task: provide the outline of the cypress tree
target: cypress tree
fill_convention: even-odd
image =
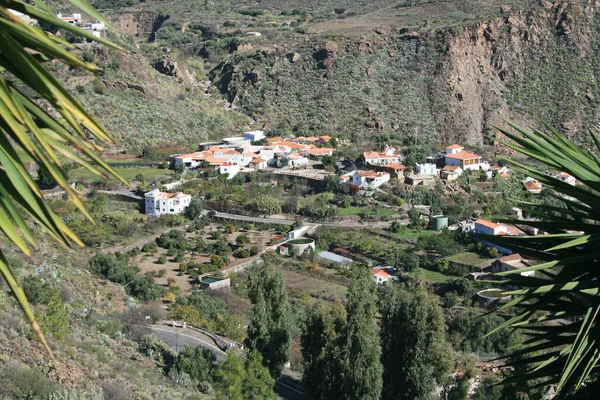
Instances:
[[[384,385],[382,399],[400,399],[413,400],[428,399],[433,390],[447,377],[453,360],[453,352],[445,338],[445,326],[439,305],[421,288],[412,291],[406,290],[400,285],[392,285],[385,288],[381,297],[381,331],[383,374]]]
[[[250,349],[258,350],[263,357],[263,362],[268,368],[273,377],[279,376],[289,358],[291,339],[291,310],[285,289],[284,280],[280,272],[276,270],[275,263],[265,258],[265,263],[261,266],[254,264],[250,271],[249,282],[249,296],[253,305],[251,319],[248,329],[248,336],[247,343]]]
[[[348,292],[348,302],[346,307],[347,317],[346,327],[340,338],[340,346],[339,359],[342,384],[338,391],[344,399],[379,400],[382,388],[382,372],[380,339],[375,317],[377,309],[377,290],[375,282],[371,279],[367,271],[363,269],[353,280]]]

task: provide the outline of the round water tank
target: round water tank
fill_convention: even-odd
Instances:
[[[440,231],[448,227],[448,217],[443,215],[436,215],[438,216],[433,216],[431,217],[431,221],[432,229],[436,231]]]

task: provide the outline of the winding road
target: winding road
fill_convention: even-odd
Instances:
[[[150,325],[148,327],[151,332],[170,346],[177,352],[186,345],[196,346],[200,346],[211,351],[215,354],[218,363],[222,363],[227,354],[214,344],[212,338],[197,331],[186,328],[178,328],[167,326],[159,326]],[[289,378],[283,377],[276,380],[276,391],[280,399],[287,400],[301,400],[305,398],[304,394],[300,385],[290,382]]]

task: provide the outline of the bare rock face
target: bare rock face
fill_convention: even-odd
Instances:
[[[167,55],[163,55],[162,60],[157,62],[154,66],[156,70],[163,74],[170,76],[174,76],[175,77],[180,76],[181,72],[179,70],[177,62],[172,61]]]
[[[381,35],[385,35],[389,34],[392,30],[393,29],[389,26],[381,26],[383,27],[379,27],[374,31],[378,34]]]
[[[131,13],[133,12],[128,12],[119,14],[115,22],[115,25],[118,31],[124,34],[130,35],[135,39],[139,41],[142,40],[150,41],[154,40],[154,32],[157,32],[165,21],[170,18],[168,16],[146,11]]]

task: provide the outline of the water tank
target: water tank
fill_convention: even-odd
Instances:
[[[438,231],[440,231],[448,227],[448,217],[443,215],[437,215],[431,217],[431,223],[433,230]]]

